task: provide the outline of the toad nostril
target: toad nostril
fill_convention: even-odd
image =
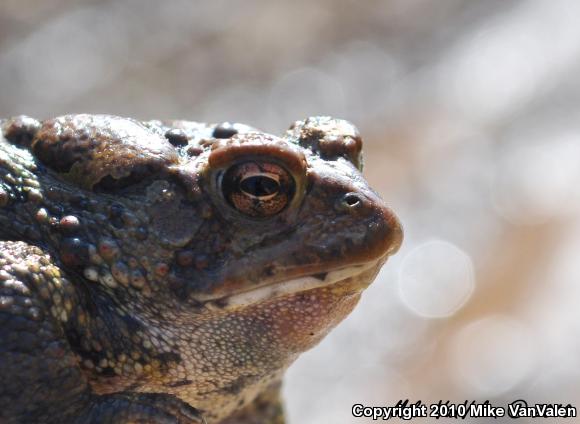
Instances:
[[[347,193],[343,198],[343,203],[346,207],[350,208],[354,208],[359,207],[362,203],[361,199],[360,198],[357,194],[351,193]]]

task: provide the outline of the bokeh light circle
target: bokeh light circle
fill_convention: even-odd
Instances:
[[[431,318],[436,318],[450,316],[463,306],[472,294],[475,286],[475,280],[472,261],[468,254],[453,244],[442,240],[432,240],[419,245],[405,256],[400,267],[398,282],[400,296],[405,305],[420,316]]]
[[[517,224],[536,224],[554,218],[575,214],[580,210],[580,192],[577,188],[580,184],[580,145],[577,134],[553,134],[540,141],[536,140],[526,143],[519,143],[507,149],[497,167],[492,193],[497,212],[506,219]]]
[[[453,340],[449,365],[462,391],[469,391],[475,396],[497,396],[508,391],[521,383],[530,376],[534,368],[536,347],[531,332],[524,323],[508,316],[494,315],[468,324],[459,331]]]

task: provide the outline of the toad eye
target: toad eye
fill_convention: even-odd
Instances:
[[[226,171],[221,182],[221,188],[225,198],[236,210],[250,217],[263,218],[272,216],[282,211],[291,201],[295,191],[295,184],[293,178],[287,170],[277,164],[266,162],[251,161],[235,165]]]

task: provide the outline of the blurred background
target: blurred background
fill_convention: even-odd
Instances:
[[[44,0],[0,0],[0,117],[24,113],[39,118],[82,112],[109,113],[146,119],[178,118],[205,121],[239,121],[279,135],[295,120],[311,115],[327,114],[352,120],[365,138],[365,176],[399,215],[406,229],[406,242],[365,295],[356,311],[315,349],[303,355],[291,369],[284,386],[290,423],[357,423],[367,421],[351,417],[351,404],[390,405],[401,399],[436,401],[487,400],[500,406],[522,397],[529,402],[580,403],[580,82],[580,2],[573,0],[384,0],[258,1],[118,0],[102,1]]]

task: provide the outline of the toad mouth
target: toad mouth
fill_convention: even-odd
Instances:
[[[284,281],[275,282],[262,286],[244,291],[215,298],[197,299],[203,302],[208,309],[240,308],[283,296],[300,293],[319,288],[334,286],[344,281],[358,277],[368,271],[381,265],[385,258],[382,258],[377,260],[323,272],[303,276]],[[356,291],[360,291],[368,286],[373,281],[371,279],[363,285],[356,280]]]

